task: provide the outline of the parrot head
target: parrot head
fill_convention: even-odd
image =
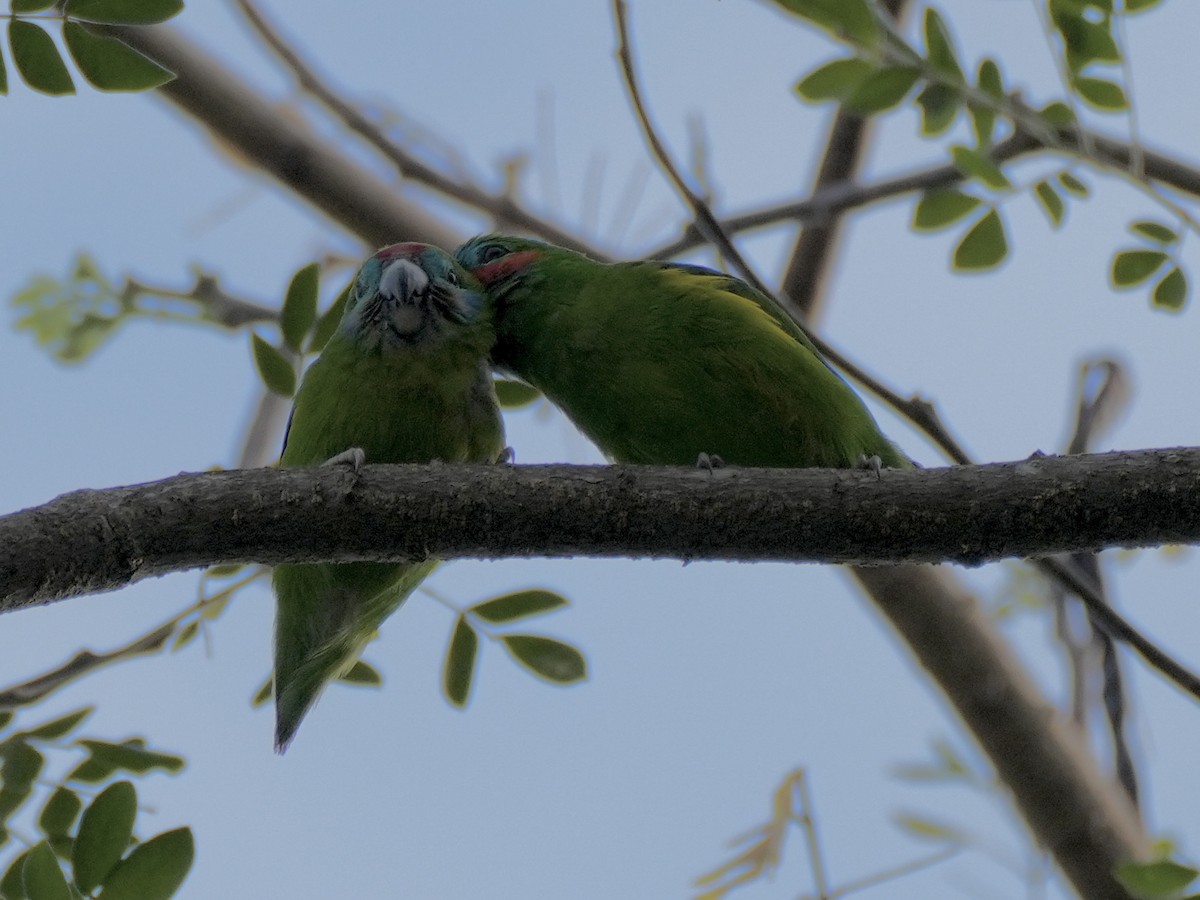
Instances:
[[[456,250],[455,259],[473,275],[501,305],[512,288],[518,285],[526,285],[536,270],[535,264],[542,260],[550,259],[558,255],[579,256],[572,251],[532,239],[493,234],[474,237]]]
[[[342,334],[358,343],[364,349],[389,349],[408,350],[417,345],[435,344],[463,326],[480,320],[486,306],[481,284],[449,254],[437,247],[418,243],[401,243],[382,248],[364,263],[350,288],[340,328]]]

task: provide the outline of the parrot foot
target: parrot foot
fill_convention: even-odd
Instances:
[[[696,461],[695,466],[706,470],[711,474],[715,469],[724,467],[725,465],[723,458],[716,454],[710,454],[702,451],[698,456]]]
[[[510,446],[505,446],[496,459],[495,463],[499,465],[511,465],[515,463],[515,450]]]
[[[341,465],[349,465],[354,473],[357,475],[366,461],[365,451],[361,448],[356,447],[352,447],[337,454],[324,462],[322,465],[328,466]]]
[[[877,455],[866,456],[865,454],[861,454],[858,460],[857,468],[864,469],[874,472],[877,478],[881,478],[881,472],[883,465],[881,458]]]

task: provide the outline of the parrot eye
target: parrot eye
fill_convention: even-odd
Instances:
[[[445,277],[447,282],[451,285],[456,287],[460,284],[457,274],[454,270],[449,270]]]
[[[485,247],[482,251],[481,256],[481,260],[484,264],[492,262],[506,255],[507,251],[504,247],[495,244]]]

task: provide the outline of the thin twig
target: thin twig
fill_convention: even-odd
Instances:
[[[203,312],[203,319],[234,330],[247,324],[278,322],[280,311],[231,294],[222,288],[217,278],[209,274],[197,273],[195,284],[189,291],[182,291],[158,285],[152,285],[132,277],[127,277],[120,295],[132,301],[141,295],[146,295],[194,303],[200,306]]]
[[[112,663],[160,651],[184,622],[197,616],[207,606],[216,601],[226,599],[252,581],[262,577],[266,570],[259,567],[237,581],[224,587],[214,595],[202,598],[149,631],[117,649],[102,653],[85,650],[79,652],[64,664],[18,684],[0,690],[0,710],[32,705],[62,687]]]

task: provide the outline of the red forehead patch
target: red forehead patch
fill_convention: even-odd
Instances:
[[[423,243],[410,242],[406,243],[399,243],[384,247],[376,252],[375,256],[382,261],[385,261],[399,257],[406,257],[417,256],[430,246]]]
[[[518,273],[543,256],[542,250],[528,249],[510,253],[499,259],[482,265],[473,269],[472,273],[486,286]]]

